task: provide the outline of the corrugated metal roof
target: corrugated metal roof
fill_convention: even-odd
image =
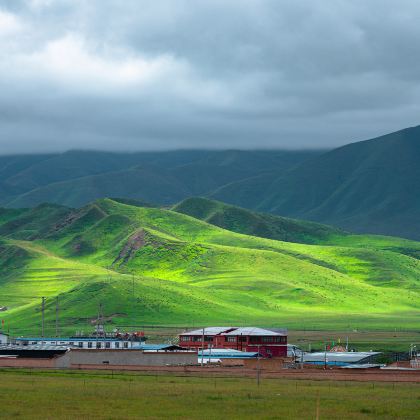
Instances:
[[[233,331],[220,334],[222,335],[235,336],[239,335],[252,336],[282,336],[286,335],[285,331],[283,332],[278,332],[257,327],[240,327],[242,328],[238,328]]]
[[[257,327],[205,327],[204,330],[204,335],[229,335],[234,336],[238,335],[259,336],[283,336],[287,335],[287,330],[281,329],[270,330]],[[203,329],[197,329],[180,334],[181,336],[196,335],[203,335]]]
[[[205,327],[204,330],[204,334],[207,335],[217,335],[222,333],[231,329],[235,329],[238,327]],[[180,334],[181,335],[202,335],[203,333],[203,328],[199,329],[198,329],[190,331]]]
[[[365,364],[350,364],[345,366],[341,366],[341,368],[350,369],[358,369],[375,368],[380,368],[386,365],[382,364],[375,364],[367,363]]]
[[[381,354],[380,352],[326,352],[319,352],[315,353],[304,353],[303,358],[303,362],[324,362],[326,357],[328,362],[356,363],[364,359]]]
[[[203,353],[203,358],[215,358],[220,359],[227,358],[225,359],[236,358],[254,358],[258,356],[258,352],[245,352],[237,350],[229,349],[211,349],[211,352],[209,349],[205,349]],[[198,351],[198,357],[201,358],[202,351]]]
[[[45,345],[27,345],[27,346],[8,344],[4,344],[6,345],[0,345],[0,350],[66,350],[70,347],[65,346]]]
[[[167,344],[144,344],[142,345],[134,346],[130,349],[137,350],[151,350],[155,351],[162,350],[183,350],[183,348],[177,345]]]

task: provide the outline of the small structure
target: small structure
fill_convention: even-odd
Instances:
[[[263,357],[287,357],[287,331],[283,329],[281,330],[271,330],[254,327],[208,327],[186,332],[179,335],[179,341],[182,346],[194,350],[214,348],[223,349],[229,349],[254,353],[258,353]]]
[[[7,344],[9,340],[9,338],[8,334],[5,333],[0,331],[0,344]]]
[[[205,363],[217,363],[223,360],[228,359],[242,360],[249,359],[254,359],[258,358],[258,352],[247,352],[230,349],[216,349],[210,348],[203,351],[199,350],[198,353],[198,360],[199,364],[202,360]]]
[[[295,345],[291,344],[287,344],[287,357],[295,358],[300,360],[302,356],[304,353],[302,349]]]
[[[321,365],[334,366],[365,365],[370,365],[375,364],[377,356],[383,353],[379,352],[318,352],[314,353],[304,353],[302,358],[304,364]]]

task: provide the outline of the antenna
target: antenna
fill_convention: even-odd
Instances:
[[[100,301],[99,305],[97,321],[96,326],[96,334],[97,338],[99,335],[104,335],[103,315],[103,311],[102,304]]]
[[[56,337],[59,337],[59,299],[57,295],[56,300]]]

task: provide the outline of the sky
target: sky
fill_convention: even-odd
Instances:
[[[420,124],[420,2],[415,0],[191,0],[0,0],[0,154],[58,151],[74,149],[127,150],[159,150],[183,148],[227,149],[285,148],[290,149],[334,147]]]

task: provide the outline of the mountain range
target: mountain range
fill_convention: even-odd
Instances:
[[[314,157],[280,174],[274,171],[245,180],[237,181],[214,192],[210,196],[217,199],[261,211],[331,224],[354,232],[383,234],[420,239],[420,126],[418,126],[367,141],[357,142]]]
[[[370,140],[354,143],[329,151],[283,151],[279,150],[253,151],[229,150],[225,151],[189,150],[162,152],[117,153],[86,151],[72,151],[60,154],[0,156],[0,205],[13,208],[32,207],[48,202],[77,208],[99,198],[118,197],[169,206],[188,197],[202,196],[265,213],[320,222],[353,232],[391,235],[420,240],[420,126],[403,130]]]
[[[41,297],[46,297],[46,334],[55,334],[55,302],[59,300],[61,332],[91,331],[100,302],[103,306],[108,328],[147,325],[174,325],[181,326],[208,325],[217,323],[240,325],[248,324],[319,329],[397,328],[417,329],[420,312],[420,242],[397,238],[369,235],[353,235],[335,228],[276,216],[269,216],[202,198],[190,198],[169,208],[156,207],[129,200],[99,199],[77,209],[51,204],[44,204],[28,209],[1,209],[0,214],[0,306],[5,327],[13,334],[39,333],[41,320],[40,307]]]

